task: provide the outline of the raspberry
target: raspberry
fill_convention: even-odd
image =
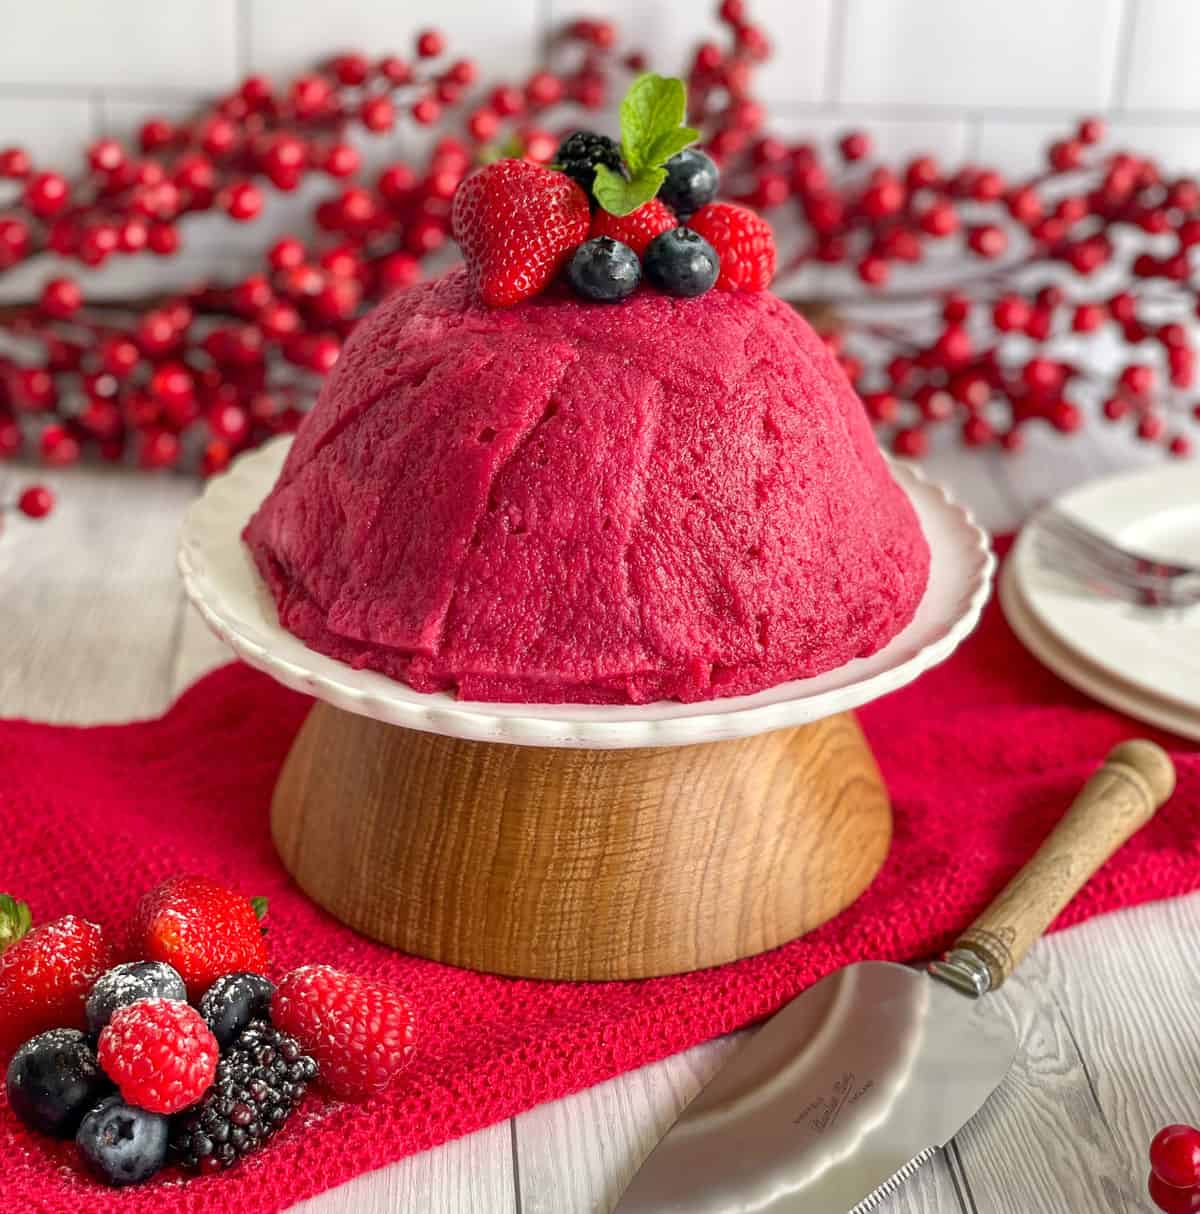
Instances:
[[[317,1061],[322,1082],[337,1096],[350,1100],[364,1099],[387,1088],[411,1060],[414,1049],[414,1018],[409,1002],[403,995],[383,983],[341,972],[324,965],[308,965],[292,971],[282,979],[271,1002],[271,1021],[294,1037]]]
[[[22,934],[28,922],[27,907],[8,898],[0,906],[0,916],[6,907],[21,908],[25,914],[23,924],[12,933],[18,938],[0,954],[0,1054],[6,1054],[25,1041],[50,1028],[85,1028],[84,1003],[92,984],[111,964],[110,951],[97,924],[69,915]],[[5,938],[7,919],[0,923],[0,942]]]
[[[607,236],[630,247],[641,257],[649,243],[662,232],[675,228],[679,224],[676,216],[661,200],[654,198],[628,215],[620,216],[613,215],[603,209],[597,210],[591,221],[590,237]]]
[[[590,219],[588,200],[582,189],[566,175],[521,160],[506,159],[495,162],[470,175],[456,190],[452,207],[453,233],[463,252],[470,278],[485,303],[492,307],[508,307],[545,289],[570,254],[587,236]]]
[[[152,1112],[171,1114],[193,1105],[203,1097],[215,1078],[219,1052],[217,1041],[199,1013],[184,1002],[152,997],[117,1010],[99,1037],[98,1058],[105,1072],[117,1085],[125,1102]]]
[[[191,999],[199,999],[218,977],[234,971],[264,972],[268,965],[267,951],[255,905],[247,897],[199,875],[172,878],[144,896],[135,911],[132,930],[131,951],[135,956],[168,963],[183,977]]]
[[[688,226],[708,240],[720,257],[720,273],[715,286],[721,290],[763,291],[768,287],[775,273],[776,253],[772,229],[764,219],[749,209],[731,203],[709,203],[690,218]]]

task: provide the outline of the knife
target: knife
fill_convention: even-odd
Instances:
[[[780,1010],[692,1101],[636,1174],[613,1214],[864,1214],[892,1193],[970,1120],[1006,1076],[1019,1045],[1013,1030],[982,998],[1000,987],[1038,938],[1086,881],[1171,795],[1176,777],[1169,755],[1153,742],[1136,740],[1116,745],[1034,856],[940,960],[923,969],[885,962],[857,962],[824,978]]]

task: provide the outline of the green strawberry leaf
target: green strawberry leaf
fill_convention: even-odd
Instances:
[[[257,917],[260,921],[264,919],[268,910],[268,899],[263,896],[257,896],[250,899],[251,904]]]
[[[645,169],[628,180],[604,165],[597,165],[593,194],[606,212],[618,216],[627,215],[655,197],[666,176],[665,170],[661,168]]]
[[[29,930],[32,925],[32,917],[28,904],[4,893],[0,893],[0,954],[23,937]]]

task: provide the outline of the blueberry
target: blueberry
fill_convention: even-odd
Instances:
[[[592,301],[611,302],[626,298],[637,288],[641,277],[641,267],[636,253],[628,246],[610,237],[601,236],[586,241],[577,248],[568,265],[567,274],[570,284],[577,293]]]
[[[226,974],[215,981],[200,1001],[199,1010],[223,1050],[227,1049],[253,1020],[268,1018],[271,999],[275,991],[275,985],[263,975],[246,972]]]
[[[12,1057],[7,1072],[7,1093],[10,1106],[18,1118],[32,1129],[52,1136],[68,1138],[74,1134],[84,1114],[113,1089],[83,1033],[73,1029],[54,1029],[36,1036],[21,1046]]]
[[[644,257],[644,270],[649,281],[660,290],[679,296],[692,297],[701,295],[713,286],[719,274],[719,257],[710,243],[697,233],[686,227],[679,227],[659,234],[648,244]]]
[[[182,1001],[187,1001],[186,986],[177,971],[167,963],[156,961],[137,961],[118,965],[104,973],[93,986],[86,1003],[87,1022],[91,1031],[99,1034],[117,1010],[145,998],[163,998]]]
[[[118,1187],[140,1183],[154,1175],[165,1163],[168,1147],[168,1117],[128,1105],[115,1095],[106,1099],[86,1114],[78,1130],[76,1140],[85,1163],[101,1179],[110,1185]]]
[[[714,161],[702,151],[694,148],[687,148],[670,158],[665,165],[667,175],[658,192],[658,197],[681,218],[685,219],[715,198],[719,187],[719,170]]]

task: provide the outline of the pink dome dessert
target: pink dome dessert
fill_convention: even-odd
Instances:
[[[822,672],[881,648],[911,619],[926,584],[930,555],[911,505],[890,476],[854,392],[822,342],[791,308],[768,293],[717,292],[687,301],[644,290],[618,306],[593,305],[554,291],[501,311],[479,305],[460,270],[391,297],[358,326],[295,441],[278,482],[245,529],[245,538],[275,598],[282,624],[316,650],[403,681],[420,691],[450,690],[465,699],[552,702],[640,703],[665,698],[687,701],[748,693]]]

